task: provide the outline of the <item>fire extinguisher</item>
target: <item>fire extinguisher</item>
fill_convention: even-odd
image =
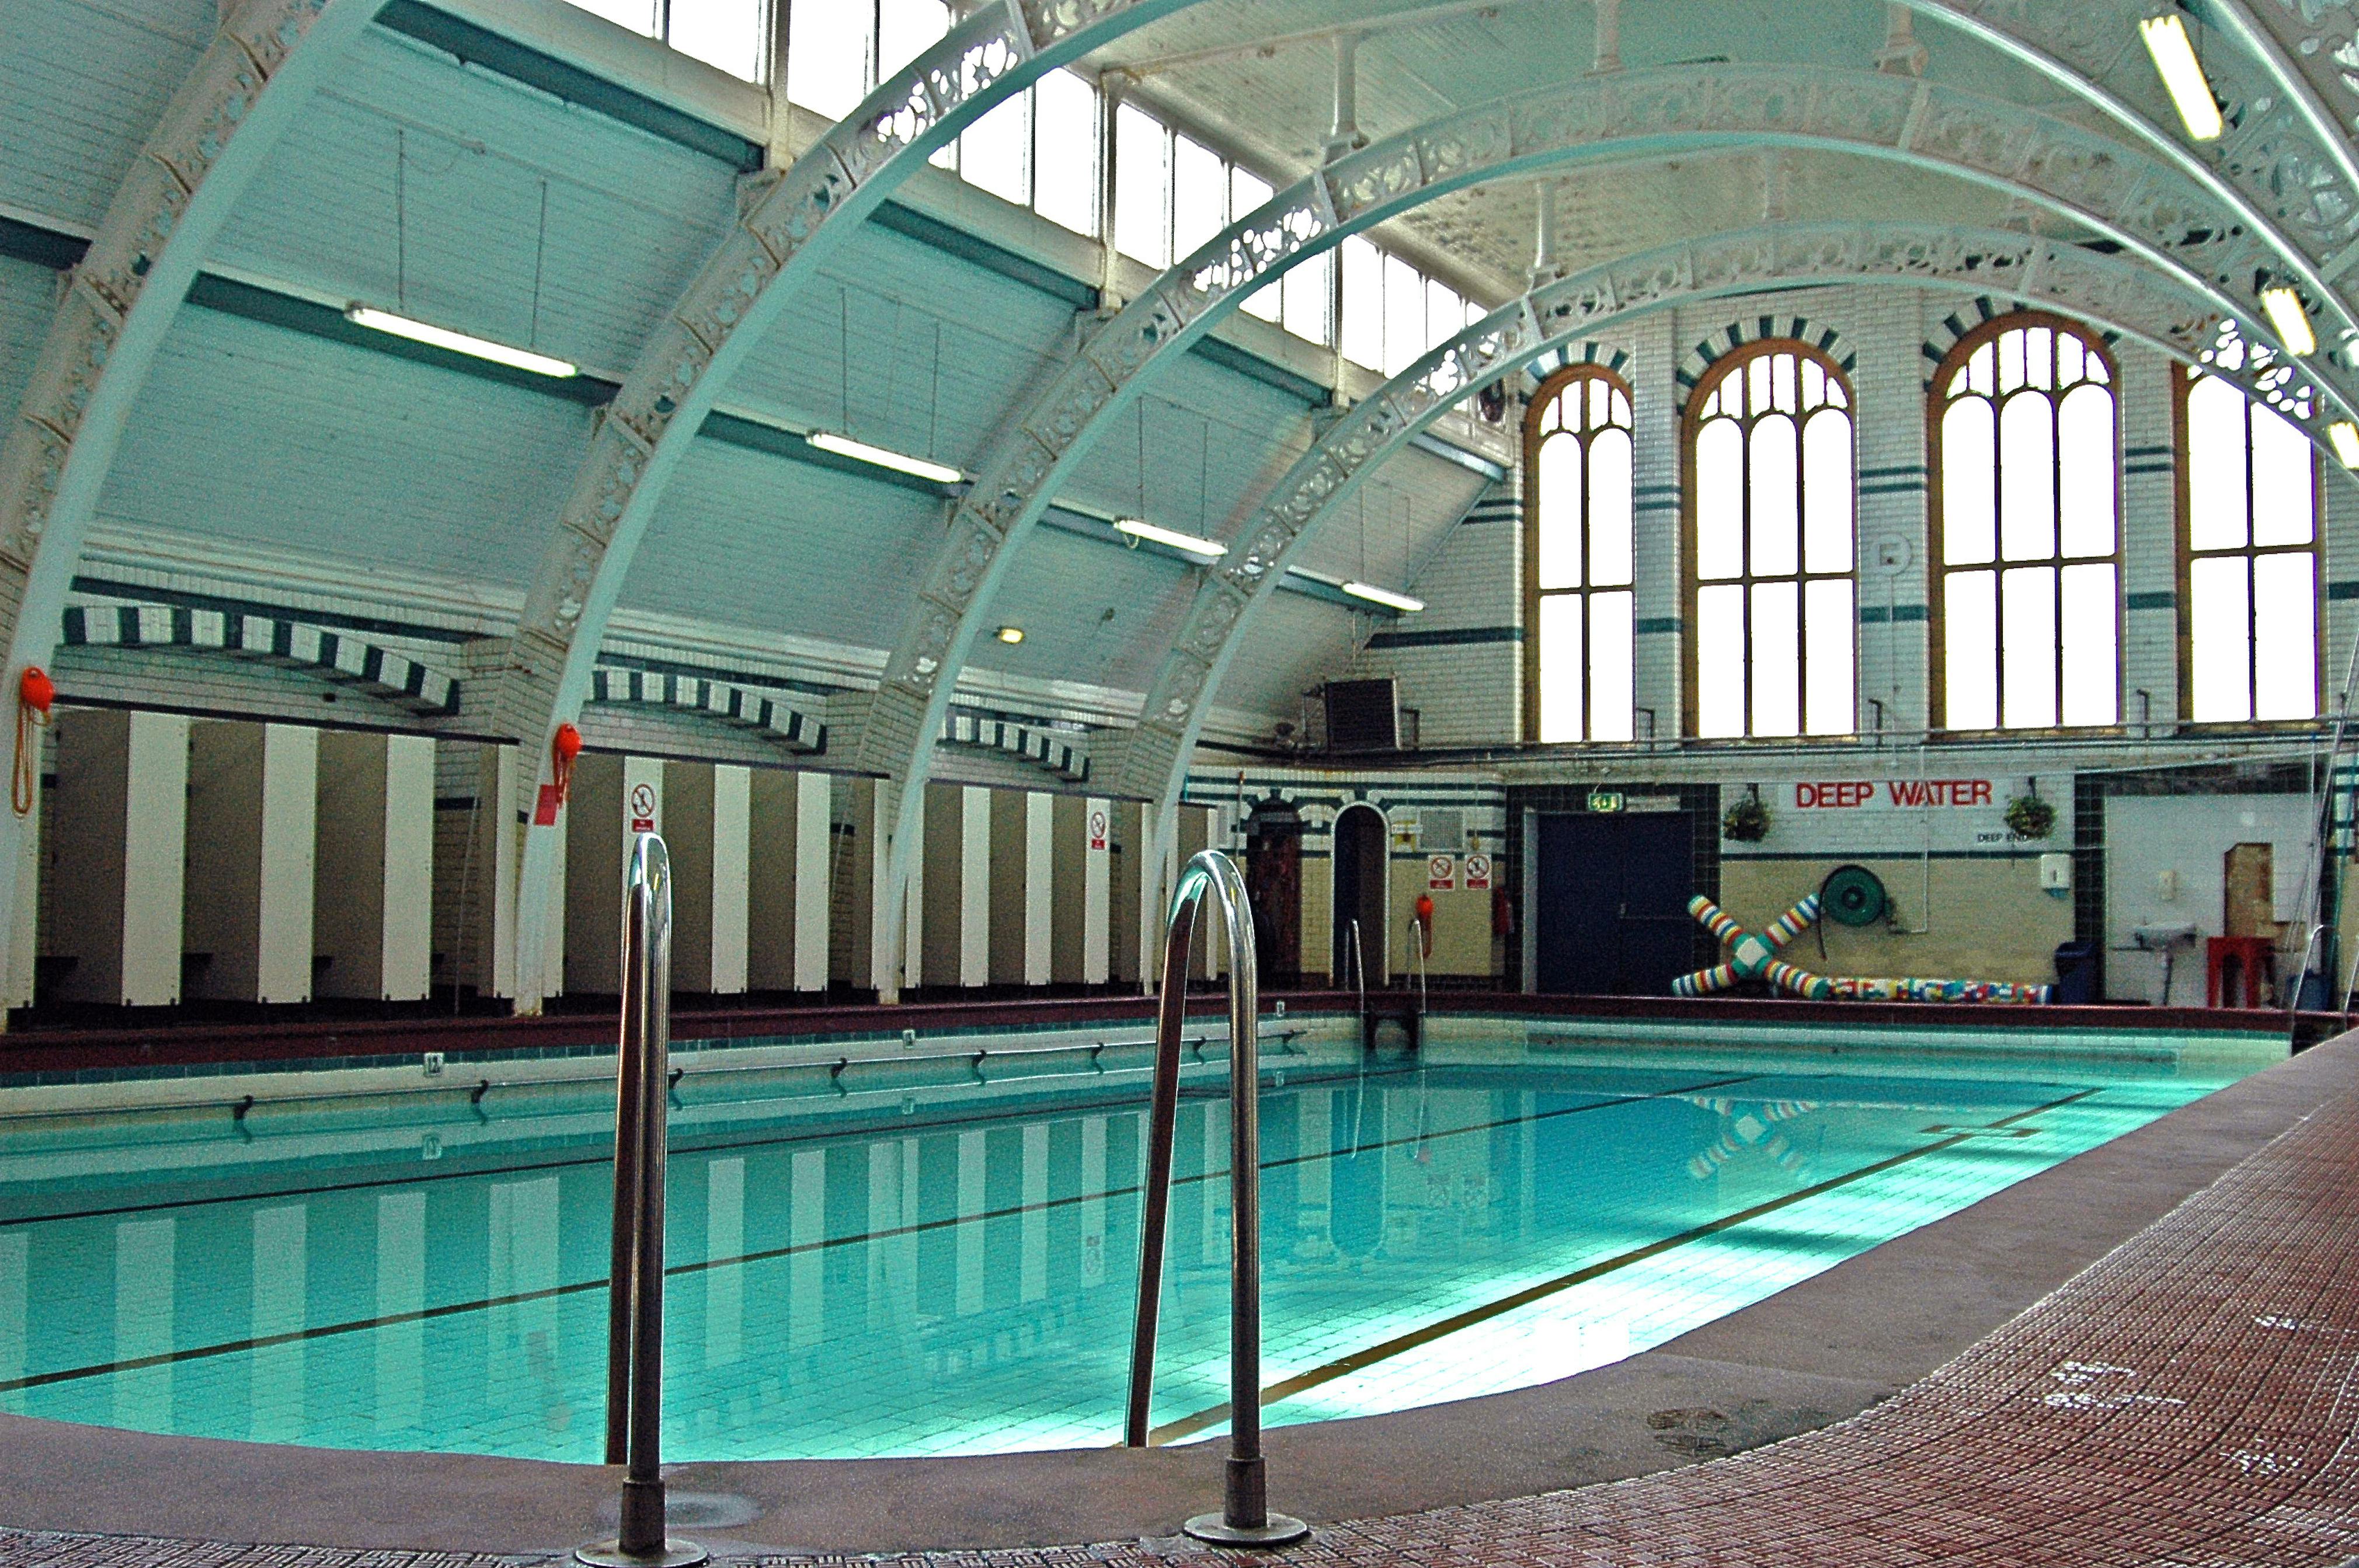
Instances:
[[[57,693],[52,678],[40,667],[27,665],[20,676],[15,763],[12,777],[12,807],[19,818],[30,815],[38,799],[38,743],[30,734],[34,728],[47,723]]]
[[[557,805],[561,806],[567,801],[575,762],[583,748],[583,741],[578,728],[567,721],[557,726],[551,744],[553,783]]]
[[[1433,925],[1435,906],[1430,893],[1421,893],[1416,901],[1415,918],[1419,927],[1422,953],[1427,959],[1431,957],[1433,943]]]
[[[1494,936],[1502,938],[1513,935],[1516,930],[1514,910],[1507,892],[1504,886],[1493,889],[1492,903],[1492,930]]]

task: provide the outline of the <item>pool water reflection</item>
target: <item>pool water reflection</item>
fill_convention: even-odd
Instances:
[[[1620,1358],[1776,1291],[2188,1102],[2253,1066],[2042,1058],[2008,1077],[1988,1065],[1915,1057],[1903,1068],[1767,1055],[1626,1051],[1527,1059],[1517,1047],[1494,1066],[1387,1067],[1267,1087],[1263,1112],[1267,1419],[1272,1424],[1391,1409],[1532,1384]],[[362,1152],[78,1190],[52,1180],[0,1187],[0,1409],[144,1430],[364,1448],[428,1448],[594,1461],[601,1430],[609,1170],[601,1141],[579,1136],[438,1160]],[[1143,1080],[1114,1093],[1093,1090],[845,1123],[799,1113],[683,1136],[671,1159],[666,1453],[678,1460],[966,1453],[1112,1443],[1119,1433],[1136,1251]],[[1163,1440],[1220,1432],[1226,1389],[1226,1105],[1211,1081],[1190,1085],[1181,1105],[1156,1422]]]

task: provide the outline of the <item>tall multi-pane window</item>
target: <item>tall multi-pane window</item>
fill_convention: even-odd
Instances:
[[[1172,138],[1163,124],[1130,103],[1120,103],[1115,110],[1114,142],[1115,156],[1114,240],[1118,252],[1159,270],[1172,262]]]
[[[1018,206],[1029,206],[1032,200],[1034,132],[1034,98],[1029,90],[1003,101],[973,123],[958,139],[958,172],[965,182]]]
[[[1079,233],[1094,234],[1098,229],[1100,191],[1101,97],[1091,84],[1063,69],[1044,75],[1034,88],[1034,208],[1044,217]]]
[[[2112,370],[2099,344],[2069,321],[2027,315],[2000,319],[1965,338],[1947,356],[1933,383],[1935,464],[1940,491],[1937,514],[1943,726],[1955,731],[2109,725],[2118,719],[2119,544],[2115,406]]]
[[[1401,373],[1431,349],[1451,339],[1487,313],[1482,307],[1359,235],[1347,237],[1340,247],[1343,309],[1335,341],[1346,358],[1388,377]],[[1321,271],[1319,285],[1323,294],[1328,275]],[[1290,295],[1287,307],[1290,318],[1295,307]]]
[[[645,36],[660,38],[675,49],[746,81],[760,81],[765,74],[767,12],[764,0],[571,0],[576,6]]]
[[[2317,576],[2318,458],[2303,432],[2216,377],[2199,375],[2184,379],[2183,429],[2187,480],[2182,533],[2183,669],[2188,717],[2198,722],[2309,719],[2318,714]]]
[[[1724,358],[1698,387],[1690,406],[1690,455],[1693,483],[1691,640],[1695,734],[1710,738],[1842,735],[1855,730],[1855,519],[1851,396],[1836,365],[1799,341],[1769,341]]]
[[[1171,265],[1274,197],[1274,185],[1133,103],[1110,104],[1095,86],[1068,70],[1058,70],[992,107],[929,160],[974,187],[1080,233],[1111,239],[1117,252],[1158,271]],[[870,90],[945,37],[953,16],[949,0],[791,0],[785,5],[788,95],[793,103],[833,119],[845,115]],[[1242,301],[1243,310],[1313,341],[1332,342],[1334,330],[1335,254],[1323,250]],[[758,58],[764,54],[766,0],[696,0],[701,38],[718,29]],[[658,37],[668,26],[678,48],[689,0],[576,0],[588,8]],[[1112,223],[1102,223],[1103,151],[1110,128],[1114,146]],[[1378,311],[1375,356],[1382,358],[1383,254],[1361,242],[1377,261],[1378,280],[1365,294]],[[1429,289],[1428,282],[1409,268],[1399,296]],[[754,31],[738,39],[740,13],[754,18]]]
[[[1536,641],[1528,708],[1540,741],[1628,741],[1634,730],[1633,456],[1631,400],[1626,385],[1601,367],[1583,365],[1563,371],[1545,384],[1527,413],[1526,429],[1527,609]]]
[[[1338,251],[1342,271],[1342,313],[1339,345],[1345,358],[1371,369],[1380,369],[1385,360],[1385,254],[1371,242],[1357,234],[1345,238]]]

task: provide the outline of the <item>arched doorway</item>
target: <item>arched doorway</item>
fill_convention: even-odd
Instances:
[[[1332,921],[1331,979],[1338,989],[1356,984],[1350,960],[1353,925],[1356,921],[1366,981],[1371,988],[1386,983],[1387,947],[1386,937],[1387,914],[1388,822],[1382,811],[1362,801],[1346,806],[1335,818],[1332,841]]]
[[[1245,825],[1246,855],[1245,880],[1255,926],[1262,982],[1272,989],[1296,989],[1301,984],[1301,925],[1300,863],[1302,821],[1297,810],[1275,793],[1255,806]]]

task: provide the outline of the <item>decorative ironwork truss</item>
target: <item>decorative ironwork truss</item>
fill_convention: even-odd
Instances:
[[[802,283],[815,277],[890,192],[972,122],[1045,73],[1191,0],[1004,0],[979,6],[784,169],[748,179],[731,228],[649,341],[612,403],[600,412],[590,449],[536,569],[512,646],[502,724],[525,741],[541,785],[552,783],[549,740],[588,695],[601,640],[642,535],[677,466],[723,389]],[[528,833],[519,865],[519,1009],[537,1011],[542,983],[533,959],[561,843],[553,832]]]
[[[2238,341],[2277,351],[2240,313],[2275,251],[2187,172],[2093,129],[1951,87],[1875,73],[1797,67],[1722,66],[1623,73],[1542,89],[1465,110],[1342,158],[1282,192],[1170,269],[1090,337],[1024,412],[1002,430],[954,514],[880,685],[861,738],[860,762],[903,788],[886,887],[906,885],[919,794],[957,680],[998,583],[1057,486],[1166,358],[1187,349],[1255,289],[1346,235],[1458,189],[1578,162],[1667,156],[1705,146],[1778,144],[1890,159],[1973,180],[2054,211],[2105,237],[2195,303],[2193,319],[2234,323]],[[2301,367],[2329,389],[2290,373],[2279,394],[2318,412],[2359,405],[2348,368],[2323,357]]]

